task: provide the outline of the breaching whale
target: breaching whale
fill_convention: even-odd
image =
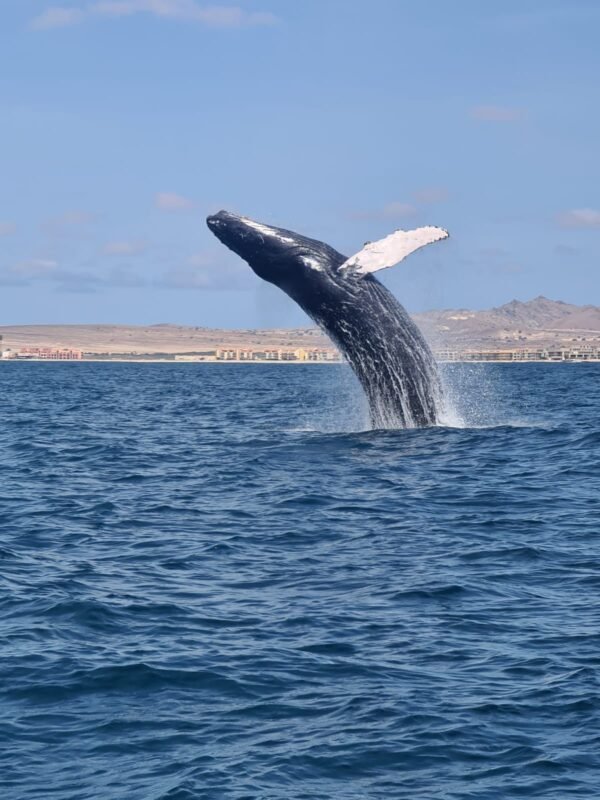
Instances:
[[[394,265],[419,248],[449,236],[445,230],[429,226],[410,231],[397,231],[379,242],[369,243],[352,257],[347,258],[328,245],[288,230],[269,226],[226,211],[221,211],[207,218],[207,225],[220,241],[246,261],[259,277],[277,286],[293,299],[325,332],[339,348],[356,374],[367,396],[372,424],[374,428],[421,427],[439,423],[441,397],[440,382],[434,358],[422,334],[393,294],[374,277],[373,272]]]

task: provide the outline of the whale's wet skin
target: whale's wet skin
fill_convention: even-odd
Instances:
[[[368,398],[372,423],[375,428],[420,427],[438,424],[442,413],[442,396],[440,380],[432,353],[419,330],[396,298],[370,273],[401,259],[417,248],[448,235],[439,229],[423,228],[413,232],[400,232],[348,259],[328,245],[287,230],[272,227],[224,211],[207,219],[208,226],[225,245],[246,260],[258,276],[282,289],[321,327],[340,349],[356,374]]]

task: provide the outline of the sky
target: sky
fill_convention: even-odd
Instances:
[[[600,304],[600,2],[589,0],[237,0],[233,6],[199,0],[1,0],[0,15],[0,324],[64,323],[179,324],[244,328],[305,325],[306,317],[282,292],[263,282],[212,236],[205,224],[206,215],[223,208],[324,240],[347,255],[396,229],[434,223],[450,230],[450,240],[427,247],[381,276],[407,309],[486,308],[541,295],[578,304]]]

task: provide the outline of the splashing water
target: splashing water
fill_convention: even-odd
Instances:
[[[439,369],[442,389],[442,412],[440,416],[440,424],[447,427],[472,428],[490,427],[515,422],[507,417],[509,410],[499,399],[498,374],[483,364],[447,363],[439,365]]]
[[[436,371],[427,386],[435,388],[436,420],[432,427],[464,429],[486,428],[507,425],[513,426],[530,425],[531,421],[524,418],[521,411],[517,413],[510,398],[505,396],[501,375],[502,365],[498,368],[485,364],[443,363],[437,365]],[[415,429],[422,426],[407,424],[386,403],[386,398],[369,397],[349,363],[337,366],[310,367],[322,370],[322,385],[328,388],[317,407],[312,398],[307,398],[301,420],[287,430],[329,433],[356,433],[374,430],[390,430]],[[373,424],[373,405],[379,402],[377,409],[378,423]],[[519,369],[519,365],[510,365],[510,369]]]

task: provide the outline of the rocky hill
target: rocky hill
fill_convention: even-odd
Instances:
[[[459,310],[432,311],[415,315],[415,319],[432,343],[459,349],[471,348],[494,349],[522,347],[531,347],[577,346],[583,342],[597,346],[600,342],[600,306],[577,306],[539,296],[527,302],[514,300],[499,307],[481,311]]]

